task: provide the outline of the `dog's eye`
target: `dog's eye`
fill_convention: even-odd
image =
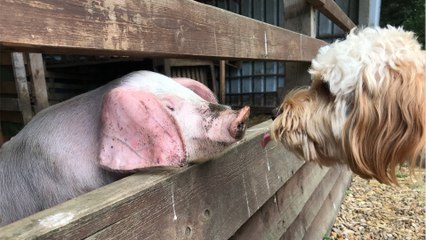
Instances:
[[[320,87],[322,91],[328,94],[330,94],[330,87],[329,82],[324,82],[324,81],[322,82]]]
[[[329,82],[322,82],[322,88],[326,91],[330,92],[330,87]]]

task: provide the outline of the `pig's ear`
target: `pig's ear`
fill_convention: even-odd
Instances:
[[[186,152],[179,128],[172,116],[153,94],[145,91],[137,90],[124,87],[119,87],[112,90],[104,96],[101,115],[100,144],[99,160],[102,167],[113,170],[125,171],[160,166],[183,166],[186,162]]]
[[[190,89],[205,100],[212,103],[218,103],[216,96],[214,94],[208,87],[201,83],[195,80],[187,78],[172,78],[176,81],[182,85]]]

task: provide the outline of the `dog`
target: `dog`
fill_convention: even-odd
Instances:
[[[345,39],[320,48],[319,52],[312,62],[309,72],[311,76],[311,86],[293,90],[285,97],[271,126],[270,138],[281,142],[297,155],[308,161],[313,161],[326,166],[337,164],[344,164],[349,166],[353,172],[366,179],[375,179],[384,184],[397,184],[395,173],[397,166],[407,161],[413,168],[419,155],[424,152],[425,136],[425,79],[426,55],[412,32],[390,26],[384,28],[368,28],[352,30]]]

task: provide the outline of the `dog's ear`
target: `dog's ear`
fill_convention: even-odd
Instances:
[[[412,168],[418,156],[423,149],[425,142],[425,66],[425,53],[418,51],[405,58],[396,57],[380,69],[376,66],[368,66],[363,70],[362,79],[356,87],[354,101],[351,105],[352,109],[348,117],[348,121],[345,126],[342,140],[345,152],[348,158],[348,163],[354,172],[365,178],[375,178],[385,184],[398,184],[395,175],[395,168],[407,160]]]
[[[118,87],[107,93],[104,97],[101,115],[100,144],[99,160],[101,166],[111,170],[125,171],[151,167],[164,166],[181,166],[185,163],[186,155],[184,144],[180,134],[180,130],[174,119],[157,98],[152,93],[145,91],[123,87]]]

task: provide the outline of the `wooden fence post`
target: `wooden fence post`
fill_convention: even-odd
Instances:
[[[31,119],[33,115],[32,111],[28,86],[24,60],[23,53],[19,52],[11,52],[12,63],[18,99],[19,108],[22,113],[22,116],[24,124],[28,123]]]
[[[31,83],[34,97],[35,97],[35,111],[36,113],[49,106],[45,74],[43,61],[42,54],[38,53],[29,53],[28,56],[29,64],[29,68],[31,72],[31,79],[32,79]]]
[[[306,35],[313,37],[315,37],[315,22],[316,24],[315,16],[315,12],[313,8],[304,0],[283,0],[284,28]],[[309,85],[310,81],[310,76],[307,71],[310,65],[310,62],[285,62],[285,79],[283,95],[277,97],[282,99],[285,94],[292,89],[299,86],[304,85]]]
[[[225,69],[226,63],[225,65],[225,60],[220,60],[219,70],[220,72],[220,85],[219,83],[220,89],[220,103],[224,104],[226,99],[225,98],[226,94],[225,81]]]

